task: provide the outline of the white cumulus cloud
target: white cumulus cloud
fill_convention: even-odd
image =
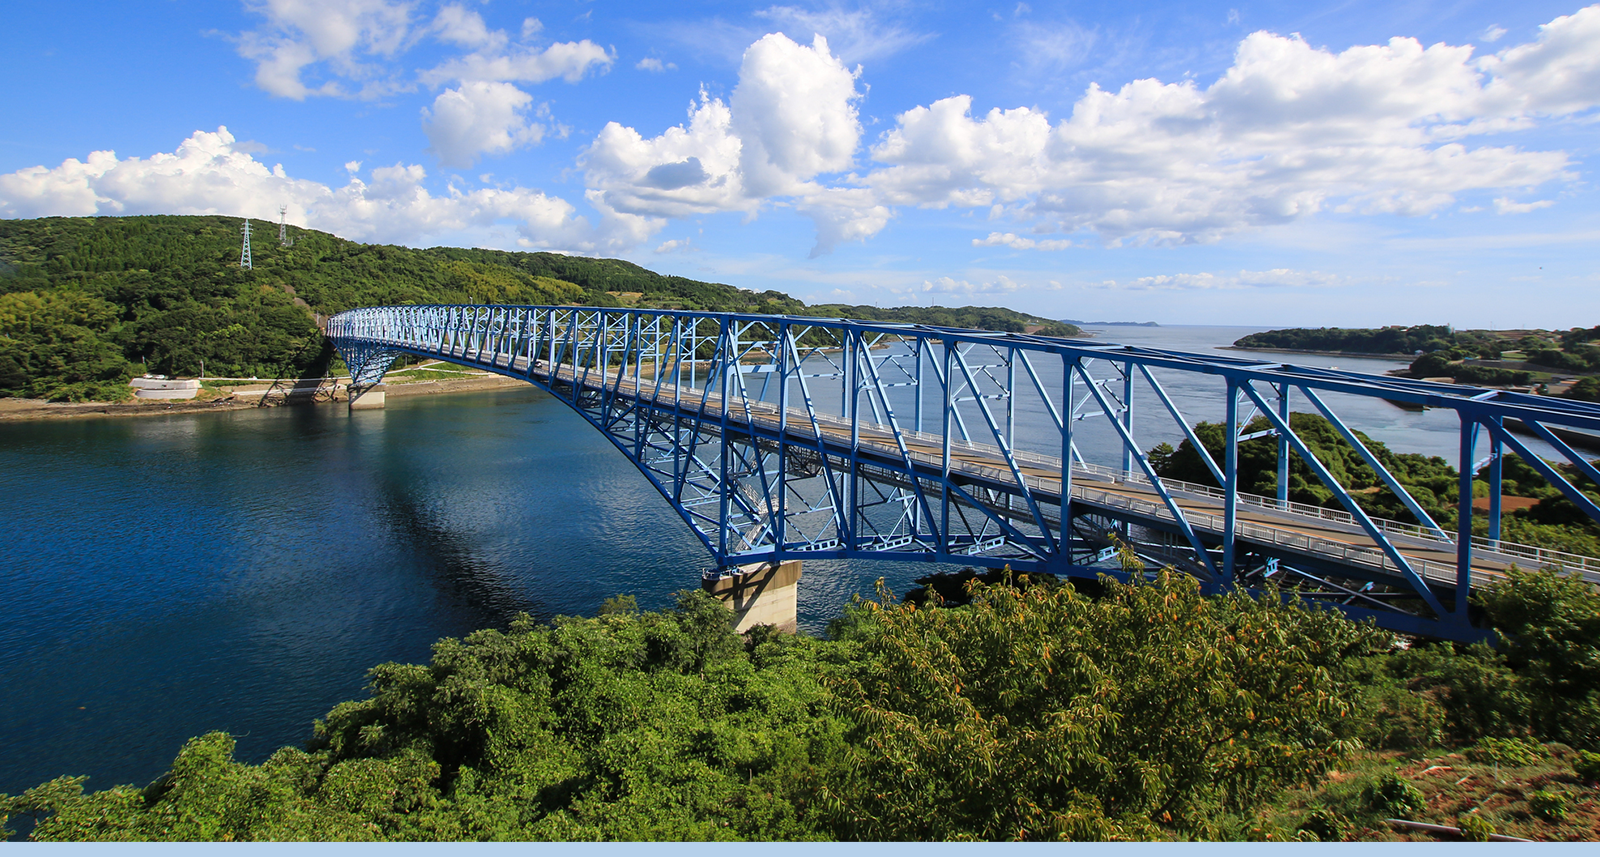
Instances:
[[[883,203],[933,208],[1006,206],[1004,210],[1046,229],[1095,232],[1111,245],[1126,240],[1172,242],[1209,241],[1238,230],[1293,221],[1326,210],[1422,215],[1440,211],[1471,191],[1531,188],[1571,177],[1566,153],[1465,143],[1471,137],[1524,128],[1543,115],[1570,115],[1600,105],[1600,6],[1545,24],[1536,40],[1475,60],[1471,46],[1423,45],[1404,37],[1337,53],[1313,47],[1300,39],[1258,31],[1242,40],[1232,66],[1211,87],[1140,79],[1111,92],[1092,84],[1067,117],[1056,121],[1025,107],[973,116],[970,96],[958,95],[906,111],[870,151],[880,166],[860,179]]]
[[[826,39],[817,35],[810,47],[800,45],[780,34],[769,34],[746,50],[731,105],[735,131],[742,141],[741,167],[747,187],[756,195],[788,195],[802,190],[802,183],[821,173],[842,171],[850,168],[862,131],[854,101],[860,97],[855,88],[855,75],[830,53]]]
[[[421,0],[261,0],[248,6],[265,20],[262,26],[238,36],[239,53],[256,62],[256,84],[271,94],[300,100],[313,95],[371,98],[413,88],[417,82],[436,87],[455,81],[483,81],[537,83],[559,78],[575,83],[591,71],[610,68],[612,53],[587,39],[541,46],[530,41],[543,30],[537,18],[525,19],[515,40],[503,30],[489,28],[478,12],[458,3],[443,3],[430,16]],[[429,40],[463,52],[409,78],[399,58],[422,41]]]
[[[1088,243],[1195,243],[1335,212],[1420,216],[1489,206],[1506,216],[1549,206],[1549,186],[1577,180],[1573,156],[1506,136],[1556,121],[1590,121],[1600,98],[1600,4],[1555,18],[1519,45],[1498,25],[1481,33],[1487,49],[1402,38],[1335,51],[1262,30],[1240,40],[1230,66],[1211,83],[1144,79],[1087,88],[1063,116],[1024,106],[981,106],[962,93],[902,111],[877,139],[863,141],[861,59],[884,55],[926,38],[876,15],[833,5],[820,10],[774,5],[755,16],[783,32],[746,36],[736,84],[725,99],[701,91],[682,123],[659,132],[608,122],[579,157],[588,201],[601,217],[583,240],[644,243],[673,218],[787,207],[815,221],[815,254],[881,233],[903,207],[982,210],[1004,223],[972,246],[1047,251]],[[257,60],[257,83],[280,96],[369,95],[421,84],[437,90],[422,119],[432,150],[446,166],[463,166],[535,144],[560,127],[538,110],[530,86],[559,78],[572,82],[612,67],[615,53],[588,40],[550,43],[533,17],[515,34],[488,26],[472,4],[405,0],[262,0],[251,7],[266,23],[240,38],[240,50]],[[408,77],[398,72],[398,58],[424,39],[444,48],[443,59]],[[1066,68],[1097,35],[1083,30],[1054,45],[1061,55],[1033,59]],[[1207,282],[1250,285],[1242,274],[1146,283],[1151,288]],[[634,67],[655,73],[673,66],[651,56]],[[1018,37],[1044,32],[1027,19],[1012,25]],[[86,190],[68,181],[64,199],[83,199]],[[719,40],[747,32],[716,24]]]
[[[934,297],[957,297],[965,300],[981,296],[994,296],[1010,294],[1026,287],[1026,284],[1018,282],[1005,275],[1001,274],[992,279],[977,282],[945,276],[932,280],[925,280],[920,288],[911,291]]]
[[[465,56],[454,58],[422,73],[419,78],[428,85],[436,85],[453,80],[469,81],[478,80],[540,83],[559,77],[570,83],[578,82],[591,70],[609,68],[614,58],[610,52],[589,40],[555,43],[543,48],[523,44],[511,45],[498,38],[487,45]]]
[[[1540,200],[1528,203],[1517,203],[1508,198],[1502,197],[1494,199],[1494,206],[1497,213],[1502,214],[1523,214],[1554,205],[1554,200]]]
[[[1166,291],[1237,290],[1281,287],[1304,288],[1328,288],[1342,285],[1344,281],[1336,275],[1312,271],[1302,271],[1281,268],[1262,271],[1241,270],[1232,274],[1203,272],[1145,276],[1128,281],[1106,280],[1099,284],[1098,288],[1131,291]]]
[[[296,99],[314,95],[378,94],[386,90],[386,69],[373,61],[393,57],[407,45],[412,36],[415,3],[386,0],[261,0],[250,8],[267,19],[265,27],[240,35],[239,52],[257,63],[256,84],[273,95]],[[335,75],[363,85],[353,91],[331,78],[312,88],[302,79],[308,66],[325,63]]]
[[[991,246],[1005,246],[1020,250],[1035,249],[1050,251],[1066,249],[1072,246],[1071,240],[1055,239],[1038,240],[1021,237],[1013,233],[991,232],[987,237],[980,239],[972,239],[972,246],[976,247]]]
[[[538,143],[546,132],[544,126],[526,116],[533,97],[507,82],[468,81],[457,88],[445,90],[436,98],[431,108],[422,109],[423,126],[431,144],[430,151],[438,156],[444,166],[465,168],[471,166],[480,155],[503,155],[521,147]]]
[[[727,103],[704,92],[690,105],[687,122],[648,139],[634,128],[608,122],[582,157],[588,188],[614,210],[661,224],[662,219],[736,210],[753,216],[765,201],[781,198],[815,221],[818,239],[814,254],[826,252],[840,242],[868,238],[883,228],[892,214],[865,188],[828,186],[818,178],[850,169],[860,145],[861,127],[857,111],[856,73],[846,68],[819,35],[806,47],[781,34],[769,34],[751,45],[745,54],[736,88]]]
[[[442,197],[425,188],[426,172],[422,166],[401,164],[374,168],[366,181],[359,177],[360,163],[348,163],[350,178],[342,188],[289,176],[281,165],[270,167],[237,148],[235,139],[224,126],[213,132],[197,131],[170,153],[124,159],[109,151],[93,152],[85,160],[69,159],[54,168],[39,166],[0,175],[0,218],[25,218],[58,215],[215,214],[273,217],[279,204],[287,204],[291,221],[355,240],[416,244],[504,224],[516,228],[518,245],[581,252],[615,252],[642,241],[635,222],[627,218],[605,219],[593,226],[565,200],[528,188],[452,188]]]
[[[1540,27],[1539,35],[1534,41],[1510,47],[1480,60],[1479,66],[1493,77],[1484,93],[1490,109],[1506,114],[1562,115],[1587,110],[1600,103],[1600,4],[1581,9],[1572,15],[1559,17]]]

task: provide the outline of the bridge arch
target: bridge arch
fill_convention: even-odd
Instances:
[[[329,320],[328,335],[350,368],[356,392],[379,382],[400,354],[436,358],[525,380],[561,399],[628,456],[695,532],[720,567],[807,557],[876,558],[947,562],[1076,576],[1114,572],[1116,546],[1125,543],[1148,562],[1176,566],[1214,590],[1276,586],[1391,629],[1461,640],[1482,637],[1469,618],[1468,593],[1509,568],[1553,565],[1600,582],[1600,561],[1500,540],[1500,464],[1507,453],[1519,456],[1597,522],[1600,506],[1518,435],[1531,436],[1568,471],[1600,484],[1600,472],[1566,440],[1600,432],[1600,405],[1266,361],[1093,342],[909,324],[668,310],[473,305],[371,307],[342,312]],[[1335,409],[1350,396],[1451,411],[1458,417],[1458,521],[1447,529],[1389,472]],[[1409,523],[1370,516],[1290,424],[1295,402],[1325,417],[1415,518]],[[1216,402],[1183,399],[1167,390],[1175,378],[1216,390],[1226,437],[1220,462],[1207,453],[1181,408]],[[1277,441],[1277,497],[1240,492],[1238,445],[1264,433]],[[1161,478],[1145,452],[1158,440],[1187,438],[1199,452],[1214,486]],[[1291,455],[1304,462],[1342,508],[1330,509],[1289,502],[1286,477]],[[1490,486],[1491,506],[1482,517],[1472,512],[1473,474],[1482,469]]]

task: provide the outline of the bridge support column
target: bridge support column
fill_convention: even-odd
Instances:
[[[349,388],[349,410],[385,409],[386,385],[380,383],[358,389],[354,387]]]
[[[797,584],[801,574],[801,560],[787,560],[780,563],[767,562],[741,566],[732,572],[718,577],[702,579],[703,588],[732,609],[735,615],[735,631],[742,633],[758,625],[771,625],[782,632],[797,632]]]

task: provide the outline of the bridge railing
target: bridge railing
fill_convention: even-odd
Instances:
[[[1380,549],[1301,534],[1243,520],[1236,522],[1235,532],[1253,541],[1310,552],[1343,562],[1359,563],[1384,572],[1396,572],[1396,564]],[[1529,560],[1531,567],[1553,567],[1581,573],[1587,578],[1600,580],[1600,559],[1498,540],[1474,537],[1474,545],[1506,557]],[[1347,525],[1359,538],[1360,524],[1348,513],[1323,507],[1240,492],[1239,503],[1266,511]],[[1159,503],[1128,498],[1075,483],[1074,498],[1127,509],[1158,519],[1172,519],[1171,513]],[[720,408],[719,398],[696,388],[684,389],[668,384],[651,391],[645,399]],[[1414,524],[1373,517],[1371,521],[1386,533],[1407,536],[1452,550],[1456,542]],[[740,401],[735,409],[755,426],[776,430],[780,409],[774,402]],[[1073,472],[1093,475],[1117,482],[1148,486],[1151,482],[1145,475],[1087,462],[1074,462]],[[1411,556],[1410,565],[1427,579],[1446,584],[1454,579],[1455,566]],[[1223,501],[1227,494],[1212,486],[1163,477],[1162,484],[1179,492]],[[1002,484],[1012,480],[1009,470],[975,463],[967,457],[960,468],[962,473]],[[952,438],[951,451],[1001,461],[1004,453],[997,446]],[[1060,459],[1018,449],[1012,453],[1017,462],[1059,472]],[[1216,533],[1224,526],[1222,516],[1191,509],[1184,512],[1191,523]],[[1060,496],[1061,479],[1025,474],[1026,485],[1042,494]],[[847,431],[853,422],[836,416],[818,413],[813,416],[819,425]],[[908,429],[899,429],[902,436],[932,444],[942,443],[945,436]],[[943,456],[912,449],[906,451],[911,460],[937,467]],[[866,422],[856,427],[875,434],[893,435],[894,426]],[[809,432],[809,423],[799,419],[789,422],[789,430],[797,435]],[[1495,577],[1481,570],[1474,572],[1474,582],[1481,584]],[[616,376],[607,374],[594,377],[599,386]],[[793,416],[805,413],[797,409],[790,409]]]
[[[1474,535],[1473,546],[1508,557],[1528,560],[1533,568],[1551,567],[1583,572],[1587,576],[1600,577],[1600,558],[1581,555]],[[1243,492],[1235,494],[1240,504],[1272,512],[1281,512],[1346,525],[1359,532],[1360,525],[1352,515],[1340,510]],[[1369,519],[1384,533],[1404,536],[1453,548],[1457,541],[1433,530],[1411,523],[1373,516]],[[1073,471],[1096,475],[1120,482],[1149,485],[1151,481],[1143,474],[1086,462],[1074,462]],[[1226,492],[1216,487],[1168,477],[1160,477],[1163,484],[1176,491],[1221,500],[1226,498]],[[1059,469],[1060,459],[1017,450],[1018,460],[1041,466]],[[999,457],[999,447],[978,443],[952,441],[953,448]],[[1059,480],[1039,480],[1038,487],[1059,491]],[[936,441],[942,436],[919,432],[907,432],[922,439]],[[1272,544],[1288,544],[1281,540]]]
[[[1517,455],[1588,516],[1600,522],[1600,507],[1580,486],[1600,473],[1554,433],[1570,429],[1600,431],[1600,405],[1235,357],[909,324],[668,310],[552,307],[367,307],[330,319],[329,334],[364,384],[382,376],[397,351],[450,359],[545,383],[632,457],[647,449],[660,460],[637,461],[721,562],[786,551],[951,555],[994,546],[991,565],[1013,560],[1059,569],[1101,551],[1072,547],[1071,509],[1061,509],[1063,483],[1072,480],[1072,497],[1128,511],[1125,522],[1159,520],[1189,545],[1196,566],[1220,582],[1281,567],[1279,560],[1311,553],[1384,587],[1399,579],[1438,621],[1466,622],[1467,588],[1482,577],[1475,554],[1600,574],[1600,560],[1501,540],[1498,502],[1491,505],[1487,536],[1473,535],[1472,480],[1479,474],[1499,498],[1503,452]],[[1419,502],[1329,405],[1341,394],[1454,410],[1460,420],[1458,524],[1444,532],[1428,515],[1445,503]],[[1291,403],[1309,402],[1420,524],[1374,518],[1329,467],[1291,422]],[[1238,491],[1240,446],[1266,434],[1276,439],[1278,497]],[[1184,438],[1216,485],[1160,477],[1145,453],[1156,439]],[[1221,411],[1222,454],[1204,443],[1163,386],[1164,373],[1187,373],[1190,406]],[[1286,494],[1291,460],[1330,492],[1340,509],[1292,501]],[[784,426],[809,460],[826,447],[817,475],[788,475],[783,442],[773,444],[773,426]],[[698,407],[694,420],[651,423],[628,408],[667,408]],[[1504,428],[1514,420],[1564,462],[1559,470]],[[857,472],[864,457],[916,478],[878,480]],[[763,440],[728,438],[735,416],[766,432]],[[782,499],[804,479],[814,480],[787,511]],[[961,479],[982,479],[984,498],[966,492]],[[951,510],[974,517],[955,534]],[[1158,419],[1134,419],[1136,403]],[[1194,398],[1200,388],[1216,388],[1211,399]],[[1127,522],[1122,539],[1143,537]],[[1486,437],[1491,457],[1476,460]],[[1439,600],[1454,594],[1454,611]]]

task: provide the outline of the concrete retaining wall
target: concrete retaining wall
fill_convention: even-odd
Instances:
[[[135,390],[135,397],[145,399],[185,400],[194,398],[199,393],[200,383],[196,380],[161,379],[147,378],[134,378],[129,383]]]

